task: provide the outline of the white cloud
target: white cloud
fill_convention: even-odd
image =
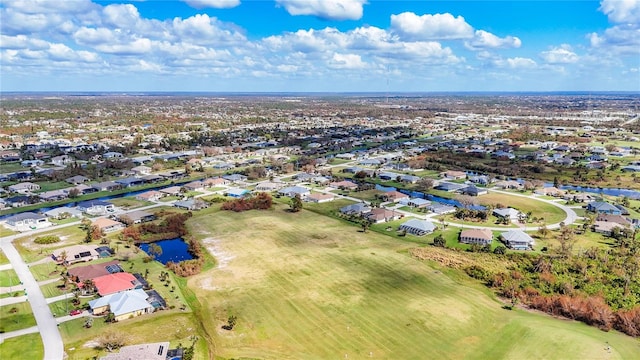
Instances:
[[[357,20],[363,17],[363,5],[366,4],[366,0],[276,0],[277,4],[283,6],[288,13],[293,16],[302,15],[309,15],[328,20]]]
[[[462,16],[455,17],[448,13],[431,15],[427,14],[419,16],[411,12],[405,12],[397,15],[391,15],[391,28],[404,38],[415,40],[433,40],[437,39],[446,40],[471,38],[473,35],[473,29],[465,20]]]
[[[575,63],[579,60],[579,56],[574,52],[572,50],[571,46],[567,44],[563,44],[559,47],[553,48],[551,50],[542,52],[540,54],[541,58],[548,64],[568,64]]]
[[[113,44],[104,43],[96,46],[95,47],[98,51],[109,54],[126,56],[133,55],[140,55],[149,53],[152,49],[152,43],[149,39],[143,38],[139,38],[141,39],[136,39],[130,42]]]
[[[135,28],[136,24],[140,21],[140,15],[137,8],[130,4],[114,4],[106,6],[103,10],[104,16],[104,22],[108,25],[112,25],[116,27],[127,29]]]
[[[640,23],[640,0],[602,0],[600,8],[601,11],[608,16],[609,20],[615,23],[634,23],[636,24]]]
[[[533,60],[529,58],[517,57],[510,58],[504,59],[500,58],[496,58],[492,60],[493,65],[500,68],[517,69],[532,69],[537,67],[537,63]]]
[[[24,35],[10,36],[4,35],[0,35],[0,48],[5,49],[23,49],[40,50],[49,48],[49,43],[43,40],[39,39],[30,38]]]
[[[331,68],[342,69],[362,69],[367,67],[367,63],[363,62],[360,55],[352,54],[344,54],[334,53],[332,59],[327,63]]]
[[[212,8],[223,9],[236,7],[240,4],[240,0],[182,0],[190,6],[197,9]]]
[[[472,39],[465,41],[465,45],[468,49],[473,50],[480,50],[490,48],[519,48],[521,45],[521,41],[518,37],[508,36],[501,38],[493,34],[483,30],[476,30]]]
[[[607,29],[602,34],[592,33],[588,35],[592,47],[602,49],[606,51],[613,51],[614,53],[626,55],[636,55],[640,54],[640,27],[635,27],[631,25],[618,25]]]

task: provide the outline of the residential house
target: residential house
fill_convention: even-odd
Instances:
[[[25,160],[21,161],[21,166],[26,167],[38,167],[44,165],[44,161],[42,160],[36,159],[34,160]]]
[[[186,184],[182,185],[186,190],[191,191],[200,191],[204,190],[204,183],[201,181],[193,181]]]
[[[371,207],[363,203],[355,203],[357,204],[353,204],[345,206],[339,209],[342,214],[350,214],[361,215],[367,213],[371,211]]]
[[[126,188],[144,185],[145,184],[145,180],[140,178],[134,177],[129,177],[121,179],[116,179],[114,182],[120,185],[124,188]]]
[[[416,208],[424,208],[428,207],[431,203],[432,202],[425,199],[419,198],[409,198],[407,199],[401,199],[399,202],[400,204]]]
[[[66,190],[50,190],[52,191],[41,192],[43,193],[38,193],[37,196],[44,201],[54,201],[66,199],[68,196],[68,191]]]
[[[610,237],[615,228],[621,230],[625,228],[626,227],[616,222],[604,221],[595,221],[594,225],[593,226],[593,231]]]
[[[256,191],[269,192],[275,191],[282,188],[285,184],[284,183],[272,182],[264,182],[257,184],[255,188]]]
[[[65,182],[75,185],[82,184],[91,180],[87,177],[80,175],[75,175],[77,176],[70,177],[66,179],[65,178]]]
[[[16,195],[18,196],[14,196],[3,199],[3,201],[7,206],[14,207],[20,207],[39,202],[39,198],[34,196],[24,195]]]
[[[540,189],[536,189],[534,192],[535,194],[548,196],[557,197],[564,197],[566,194],[566,192],[555,187],[547,187]]]
[[[67,218],[72,217],[78,218],[82,218],[82,212],[74,208],[68,207],[58,207],[44,212],[44,215],[52,219],[58,219],[58,220]]]
[[[208,178],[202,181],[204,186],[208,188],[213,187],[226,186],[232,183],[228,180],[223,178]]]
[[[334,189],[349,190],[356,190],[358,187],[358,185],[350,181],[346,181],[333,182],[329,183],[329,187],[336,188]]]
[[[199,210],[204,209],[209,207],[208,203],[200,199],[195,198],[193,199],[183,200],[174,202],[174,206],[178,208],[179,208],[192,211],[193,210]]]
[[[52,258],[56,263],[60,264],[64,263],[69,264],[80,262],[85,262],[100,258],[100,254],[96,250],[97,246],[93,245],[86,245],[82,244],[80,245],[75,245],[67,247],[61,249],[57,249],[52,252]]]
[[[535,244],[535,242],[533,238],[523,231],[514,229],[506,232],[501,233],[500,237],[507,247],[512,249],[519,250],[525,250],[532,249]]]
[[[499,218],[505,219],[505,218],[515,222],[519,219],[522,214],[521,212],[515,209],[511,208],[498,208],[493,210],[493,215],[494,215]]]
[[[602,214],[621,215],[622,213],[621,209],[613,205],[606,202],[599,201],[595,201],[587,204],[586,211],[593,212]]]
[[[461,171],[448,170],[440,173],[439,176],[443,178],[455,180],[460,179],[465,179],[467,175],[465,172]]]
[[[40,185],[34,183],[28,182],[23,182],[8,186],[7,189],[10,192],[14,193],[27,194],[40,190]]]
[[[305,200],[309,202],[316,203],[321,203],[333,201],[335,198],[335,196],[331,194],[319,193],[311,193],[311,194],[307,196]]]
[[[112,191],[117,190],[122,188],[122,185],[112,181],[104,181],[106,182],[101,182],[93,184],[91,184],[92,187],[98,191]]]
[[[382,196],[385,201],[388,201],[397,202],[403,199],[409,199],[409,195],[396,191],[388,191],[390,192],[385,192]]]
[[[61,156],[56,156],[51,158],[51,163],[55,166],[65,166],[74,162],[75,160],[74,158],[68,155],[59,155]]]
[[[298,186],[293,186],[291,187],[287,187],[282,189],[278,191],[279,194],[290,197],[294,197],[298,195],[303,199],[310,195],[310,190],[304,187]]]
[[[247,181],[247,176],[239,174],[233,174],[229,175],[226,175],[222,176],[222,178],[227,180],[232,183],[243,183]]]
[[[415,219],[411,219],[400,225],[399,230],[418,236],[423,236],[432,233],[437,228],[432,222],[424,220]]]
[[[142,287],[142,284],[138,281],[134,275],[126,272],[118,272],[116,273],[112,273],[94,278],[93,281],[99,295],[104,296],[129,290],[131,290]]]
[[[159,189],[159,191],[167,196],[177,196],[181,194],[181,187],[179,186],[170,186],[172,187],[162,188],[164,189]]]
[[[469,185],[469,186],[459,190],[461,194],[472,196],[476,196],[485,195],[489,192],[487,190],[483,188],[479,188],[474,185]]]
[[[132,289],[124,291],[113,293],[91,301],[90,300],[89,305],[94,315],[102,314],[108,311],[114,314],[115,321],[120,321],[153,312],[155,308],[146,300],[150,297],[143,289]],[[121,274],[128,274],[126,273],[118,273]]]
[[[608,222],[612,222],[617,223],[625,227],[630,227],[632,224],[632,222],[628,220],[628,219],[621,215],[602,214],[598,214],[596,218],[596,221]]]
[[[118,152],[107,152],[102,155],[102,157],[105,159],[118,159],[123,158],[123,154]]]
[[[90,215],[104,215],[108,213],[113,213],[115,210],[115,206],[108,202],[100,200],[90,200],[82,202],[77,204],[76,209]]]
[[[230,188],[226,190],[225,189],[224,195],[227,196],[236,198],[240,198],[245,196],[250,193],[249,192],[248,190],[240,188]]]
[[[398,219],[403,215],[398,212],[394,211],[383,208],[373,208],[371,211],[365,214],[365,218],[374,223],[379,223],[391,221]]]
[[[77,283],[82,283],[87,280],[92,280],[95,278],[106,275],[118,272],[125,272],[120,266],[118,260],[113,260],[108,262],[97,264],[92,264],[83,266],[75,267],[68,269],[67,272],[71,280]]]
[[[414,184],[418,182],[421,178],[417,176],[409,175],[400,175],[400,181],[404,183],[409,183]]]
[[[18,231],[24,231],[38,229],[48,227],[53,225],[48,219],[47,217],[41,214],[37,214],[32,212],[24,212],[9,216],[5,219],[5,223],[13,228]]]
[[[469,229],[461,231],[460,236],[460,242],[463,243],[468,244],[487,245],[492,243],[493,238],[493,234],[491,230],[485,228],[481,229]]]
[[[132,171],[138,175],[147,175],[151,174],[152,170],[152,168],[144,165],[141,165],[131,168],[131,172]]]
[[[145,183],[149,183],[149,184],[153,183],[157,183],[161,182],[165,180],[165,178],[161,176],[153,174],[148,174],[150,175],[144,175],[140,177]]]
[[[151,190],[146,192],[136,195],[136,199],[143,201],[148,201],[153,202],[157,201],[165,195],[161,191]]]
[[[467,187],[467,185],[455,183],[447,182],[441,182],[441,183],[434,187],[434,189],[439,190],[450,192],[455,192]]]
[[[120,230],[124,228],[125,226],[123,223],[109,219],[110,218],[97,218],[93,223],[93,225],[97,227],[98,229],[104,233],[112,232]]]
[[[156,217],[154,214],[144,210],[135,210],[118,216],[118,220],[126,224],[137,224],[152,221],[156,219]]]
[[[96,192],[99,191],[91,186],[83,184],[79,184],[74,187],[65,189],[63,189],[69,193],[72,189],[76,189],[79,195],[82,195]]]

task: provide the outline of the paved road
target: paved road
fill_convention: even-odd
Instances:
[[[28,328],[0,334],[0,343],[4,342],[5,339],[7,339],[11,338],[28,334],[37,333],[39,332],[39,328],[38,326],[34,326],[29,328]],[[49,359],[47,358],[45,357],[45,359]]]
[[[41,335],[44,346],[44,359],[50,359],[55,360],[62,359],[64,355],[64,348],[62,339],[58,329],[57,324],[43,295],[38,284],[15,248],[12,243],[5,238],[0,242],[0,246],[13,267],[24,286],[37,324],[37,330]]]

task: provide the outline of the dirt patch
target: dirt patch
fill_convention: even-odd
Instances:
[[[236,257],[232,255],[222,247],[222,242],[220,239],[208,238],[203,239],[203,243],[208,251],[216,258],[217,264],[217,268],[222,269],[227,267],[230,261]]]
[[[83,344],[83,347],[86,348],[95,348],[100,346],[100,345],[97,341],[93,340],[91,340]]]

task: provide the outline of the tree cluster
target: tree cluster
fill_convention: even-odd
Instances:
[[[272,197],[268,193],[262,192],[251,197],[245,198],[240,198],[224,202],[221,208],[223,210],[228,210],[237,212],[241,212],[251,210],[266,210],[271,208],[273,203]]]

